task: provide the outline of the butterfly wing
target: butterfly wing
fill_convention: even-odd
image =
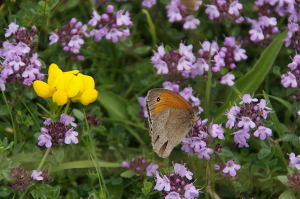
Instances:
[[[184,109],[176,108],[171,108],[173,109],[168,108],[160,112],[157,117],[153,120],[153,124],[151,128],[152,143],[154,151],[161,157],[168,157],[175,146],[177,146],[185,136],[192,127],[194,123],[193,115],[189,114],[189,112]]]
[[[150,134],[152,137],[152,143],[154,151],[161,157],[168,157],[174,147],[179,144],[184,137],[192,127],[196,119],[197,112],[195,110],[186,100],[176,93],[166,89],[159,88],[157,89],[153,89],[148,92],[146,103],[147,105],[148,117],[150,128]]]

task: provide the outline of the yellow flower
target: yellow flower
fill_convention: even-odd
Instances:
[[[48,71],[48,78],[47,83],[37,80],[33,83],[33,87],[37,95],[45,99],[52,97],[53,102],[55,102],[59,107],[67,103],[69,98],[73,99],[71,100],[78,99],[82,104],[87,105],[93,102],[97,99],[98,93],[94,88],[95,86],[94,80],[92,77],[80,74],[78,70],[69,71],[64,73],[56,64],[51,64]]]
[[[95,84],[94,79],[90,76],[85,75],[81,74],[78,74],[77,78],[78,77],[81,83],[80,91],[76,97],[71,99],[73,100],[71,101],[75,101],[79,100],[83,105],[87,105],[93,102],[97,99],[98,95],[98,91],[93,88],[95,88]]]

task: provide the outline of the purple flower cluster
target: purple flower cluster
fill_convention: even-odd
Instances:
[[[93,14],[93,16],[88,23],[89,26],[96,27],[96,28],[90,31],[89,36],[90,37],[94,37],[95,42],[96,41],[100,41],[104,36],[107,40],[111,40],[113,42],[118,42],[121,37],[128,37],[130,34],[130,30],[126,27],[131,25],[132,27],[133,23],[130,18],[130,14],[127,10],[124,14],[124,10],[119,10],[115,15],[114,12],[114,6],[110,5],[107,8],[107,13],[101,15],[101,17],[94,9]]]
[[[251,24],[251,28],[249,31],[250,36],[250,40],[255,43],[259,43],[266,46],[272,41],[273,37],[274,34],[278,32],[278,27],[276,27],[277,23],[277,19],[275,17],[261,16],[257,18],[259,19],[258,20],[247,18],[247,22]]]
[[[221,124],[215,124],[211,123],[208,127],[206,124],[208,120],[206,119],[202,120],[199,118],[197,118],[197,121],[191,132],[182,140],[182,145],[181,149],[186,152],[191,156],[195,153],[197,154],[199,159],[201,159],[205,158],[206,160],[210,159],[210,155],[214,153],[214,150],[210,148],[207,146],[209,141],[210,136],[214,138],[218,138],[223,140],[225,139],[224,135],[224,131]]]
[[[291,153],[287,155],[289,155],[290,163],[289,161],[289,166],[296,168],[298,171],[299,173],[300,171],[300,155],[296,156],[295,157],[295,153]]]
[[[34,170],[31,172],[29,171],[24,169],[22,166],[17,166],[19,167],[11,168],[10,170],[12,179],[14,179],[14,181],[13,182],[9,182],[8,181],[7,186],[17,191],[25,191],[28,185],[29,184],[35,180],[40,181],[45,184],[51,182],[53,178],[49,177],[48,170],[44,170],[38,171]]]
[[[115,15],[114,12],[114,8],[112,5],[108,5],[107,9],[107,13],[100,16],[95,9],[93,12],[93,15],[88,24],[84,24],[75,18],[73,18],[61,28],[51,32],[49,37],[50,41],[49,46],[55,43],[59,43],[63,50],[76,54],[78,60],[82,60],[85,58],[79,54],[82,46],[85,42],[83,37],[94,37],[94,41],[100,41],[104,36],[107,40],[111,40],[113,42],[118,42],[121,37],[128,37],[130,34],[130,30],[126,26],[131,26],[134,24],[130,19],[130,13],[127,11],[119,10]],[[90,27],[98,27],[93,29],[88,33],[87,30]]]
[[[122,164],[123,167],[128,168],[134,172],[135,173],[139,175],[141,174],[145,174],[150,177],[155,175],[157,173],[158,165],[153,163],[148,164],[147,161],[140,156],[141,157],[135,158],[134,158],[129,162],[123,161]]]
[[[199,115],[202,111],[203,113],[203,109],[204,108],[200,107],[201,102],[199,98],[194,96],[192,87],[184,88],[180,93],[179,90],[179,85],[168,81],[162,83],[164,88],[172,91],[179,94],[187,101],[191,101],[191,105],[194,107],[197,107],[199,111]],[[148,115],[146,107],[146,97],[138,97],[138,101],[142,109],[142,114],[144,118],[148,118]]]
[[[69,22],[65,24],[62,28],[55,30],[55,32],[51,32],[49,37],[50,41],[49,45],[52,45],[58,42],[63,49],[63,50],[68,52],[69,51],[75,54],[79,54],[81,48],[84,43],[84,41],[82,38],[83,35],[87,36],[86,30],[88,29],[87,25],[79,21],[78,20],[78,23],[76,18],[72,18]],[[82,55],[77,55],[77,59],[82,60],[84,59]]]
[[[181,198],[189,199],[193,199],[197,197],[198,197],[200,190],[195,188],[194,183],[189,181],[193,180],[192,179],[193,173],[187,170],[186,166],[181,164],[175,163],[174,166],[174,171],[161,177],[157,171],[156,176],[156,184],[154,188],[155,189],[162,192],[161,197],[167,199],[183,199]]]
[[[154,56],[151,57],[151,62],[157,70],[157,74],[174,74],[178,73],[182,75],[182,76],[195,78],[198,75],[205,75],[209,68],[209,62],[211,61],[212,68],[212,72],[216,73],[221,71],[221,67],[229,67],[229,70],[233,70],[236,66],[236,62],[247,59],[246,50],[241,48],[241,45],[236,41],[234,37],[226,37],[224,43],[224,47],[219,47],[218,45],[214,40],[211,44],[209,41],[204,41],[202,44],[202,48],[198,52],[200,58],[196,58],[192,52],[193,46],[191,45],[187,46],[180,42],[179,50],[170,49],[167,53],[163,45],[159,46],[156,53],[154,50]],[[231,73],[227,73],[219,79],[221,84],[226,84],[230,86],[234,85],[235,76]]]
[[[274,15],[276,12],[279,16],[284,17],[286,14],[288,17],[288,21],[294,22],[298,22],[300,18],[300,1],[298,0],[286,0],[282,1],[276,0],[256,0],[254,4],[258,7],[257,8],[262,15],[269,16],[274,16]]]
[[[142,6],[149,8],[154,7],[152,6],[156,5],[156,0],[143,0],[141,4],[142,4]]]
[[[45,120],[44,125],[46,125],[46,127],[42,127],[41,130],[42,134],[38,137],[39,142],[38,143],[39,147],[44,145],[48,148],[52,146],[53,145],[57,145],[62,142],[66,144],[70,144],[71,142],[75,144],[79,142],[77,137],[79,133],[73,130],[78,126],[76,125],[78,124],[74,123],[74,118],[70,116],[65,114],[61,114],[60,121],[58,122],[52,122],[52,119],[48,118]]]
[[[296,50],[300,50],[299,41],[300,43],[300,28],[299,24],[292,22],[291,21],[288,25],[288,32],[285,39],[285,46],[287,47],[291,45],[292,43],[292,47],[296,49]]]
[[[222,169],[223,175],[224,177],[228,175],[228,174],[233,177],[236,176],[236,170],[238,170],[242,167],[239,165],[234,163],[236,162],[233,160],[231,160],[225,163],[225,167]],[[215,170],[220,170],[220,166],[216,164],[213,166],[215,166]]]
[[[27,86],[31,86],[35,80],[41,80],[44,78],[44,74],[40,73],[42,63],[38,59],[38,53],[32,51],[30,47],[34,47],[36,43],[35,38],[37,34],[37,29],[33,26],[30,31],[23,27],[21,28],[13,21],[6,30],[5,37],[7,38],[12,36],[12,43],[5,41],[2,43],[3,47],[0,51],[0,57],[3,59],[0,74],[0,87],[2,91],[6,91],[6,84],[16,82]]]
[[[237,23],[241,23],[244,19],[240,15],[243,8],[243,6],[239,1],[223,0],[217,0],[213,2],[216,4],[212,5],[206,4],[205,6],[207,7],[205,11],[206,15],[207,13],[209,18],[211,20],[218,21],[216,22],[223,20],[233,20]]]
[[[294,48],[298,48],[298,45],[294,45],[297,40],[297,32],[299,32],[297,29],[298,25],[294,23],[299,22],[300,14],[300,1],[298,0],[285,1],[271,0],[256,0],[255,3],[259,18],[256,20],[248,19],[247,21],[252,24],[252,28],[249,32],[251,36],[251,41],[258,42],[264,40],[264,43],[267,44],[272,40],[274,34],[278,32],[277,24],[277,19],[274,17],[277,13],[281,17],[288,16],[288,20],[290,23],[288,26],[289,32],[286,37],[285,41],[285,45],[288,46],[292,43]]]
[[[226,114],[228,120],[225,127],[232,129],[237,127],[238,131],[234,133],[234,140],[237,145],[238,143],[239,148],[245,147],[249,147],[246,140],[250,138],[250,133],[253,133],[254,137],[258,137],[263,140],[272,135],[272,129],[268,128],[263,125],[263,121],[265,121],[267,117],[269,112],[272,110],[266,106],[267,104],[265,99],[261,99],[259,103],[255,104],[259,99],[253,98],[248,94],[245,94],[242,99],[240,103],[241,107],[237,106],[232,106],[230,110]]]
[[[200,20],[196,18],[196,16],[191,12],[194,11],[198,11],[198,10],[201,4],[202,6],[202,1],[200,0],[196,0],[194,1],[194,5],[190,5],[193,7],[188,7],[182,3],[184,1],[176,0],[171,0],[166,6],[167,14],[169,22],[173,23],[174,22],[184,22],[183,27],[185,29],[196,29],[199,24],[200,26]]]
[[[284,87],[288,88],[286,87],[297,88],[300,82],[300,55],[296,55],[292,60],[293,60],[293,62],[287,65],[291,69],[287,73],[282,75],[281,78],[281,83]]]

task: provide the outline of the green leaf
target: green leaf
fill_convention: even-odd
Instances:
[[[278,133],[280,138],[284,136],[284,132],[281,125],[279,120],[275,112],[270,112],[269,114],[274,124],[275,128]],[[263,91],[264,98],[268,101],[270,101],[268,97],[268,95]],[[272,105],[271,102],[269,102],[268,106],[273,110],[274,110]]]
[[[277,176],[277,179],[283,183],[285,185],[287,185],[288,179],[286,175],[281,175],[283,176]]]
[[[289,112],[292,113],[292,104],[287,101],[282,99],[275,96],[265,94],[269,97],[269,98],[274,99],[279,102],[286,107]]]
[[[237,90],[242,94],[250,93],[251,94],[255,92],[259,87],[269,72],[276,58],[278,53],[281,48],[285,38],[287,30],[276,37],[272,43],[268,46],[262,54],[260,58],[251,70],[241,78],[236,81],[234,86],[236,89],[232,89],[230,94],[226,101],[218,110],[215,114],[215,122],[217,123],[222,122],[220,121],[226,117],[222,114],[226,113],[226,109],[229,109],[230,102],[238,102],[239,98]]]
[[[14,154],[18,153],[21,148],[22,148],[25,143],[26,142],[22,142],[18,144],[14,150],[14,153],[12,154]]]
[[[80,120],[83,121],[84,120],[84,116],[83,112],[77,109],[73,109],[72,111],[75,117]]]
[[[100,88],[96,90],[100,91],[99,92],[98,100],[100,103],[106,110],[111,118],[116,119],[128,119],[129,117],[127,113],[127,105],[128,105],[127,101],[123,98],[109,91]]]
[[[51,172],[53,172],[61,170],[77,168],[94,168],[95,166],[94,162],[86,160],[87,161],[76,161],[64,163],[59,166],[55,167],[52,168]],[[122,167],[120,163],[106,162],[102,161],[98,161],[99,168],[100,167]]]
[[[120,176],[126,178],[130,178],[134,176],[136,174],[134,173],[130,170],[129,170],[127,171],[126,171],[120,174]]]
[[[153,185],[152,184],[151,182],[145,181],[144,182],[144,187],[141,189],[142,191],[145,195],[149,193],[150,193],[151,190]]]
[[[2,187],[1,185],[0,190],[0,197],[4,197],[3,198],[7,196],[14,191],[11,190],[13,189],[9,189],[6,187]]]
[[[297,135],[293,134],[285,134],[284,136],[279,139],[279,141],[291,141],[295,139],[297,139],[299,142],[299,139]]]
[[[271,153],[271,149],[269,148],[263,148],[259,151],[258,155],[258,159],[262,159],[266,157]]]
[[[291,190],[287,190],[285,191],[280,195],[278,199],[287,199],[296,198],[294,194],[295,194],[295,192]]]

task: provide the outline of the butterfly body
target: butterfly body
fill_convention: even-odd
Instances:
[[[154,151],[161,157],[168,157],[175,146],[178,145],[188,132],[193,126],[196,120],[198,110],[190,105],[185,99],[178,94],[174,92],[167,89],[157,88],[149,91],[147,96],[146,103],[148,113],[148,117],[150,128],[150,135],[152,138],[152,143]]]

